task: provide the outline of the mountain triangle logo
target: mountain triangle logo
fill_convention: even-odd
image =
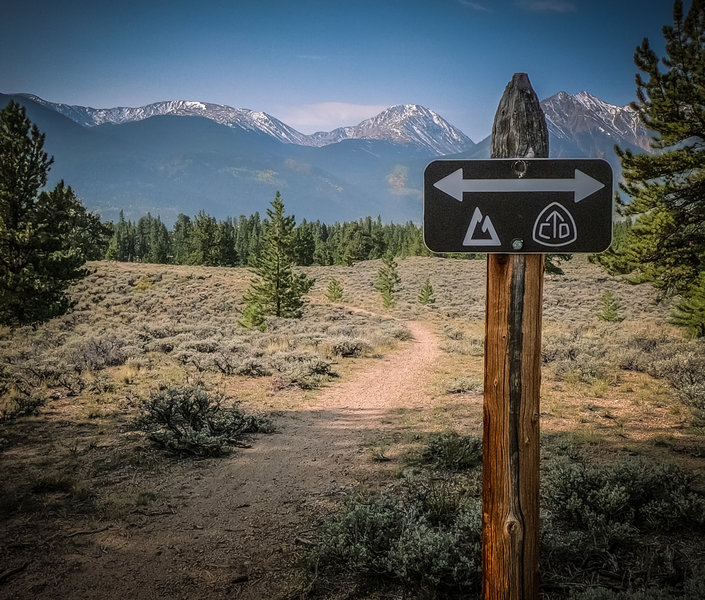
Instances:
[[[473,214],[470,224],[463,242],[463,246],[500,246],[501,243],[493,224],[489,216],[483,216],[479,208],[480,207],[476,207]]]

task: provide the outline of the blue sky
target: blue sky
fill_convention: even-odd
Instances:
[[[649,37],[655,47],[662,50],[661,26],[672,23],[672,0],[298,0],[142,2],[105,0],[52,2],[36,0],[29,3],[14,2],[4,9],[0,27],[0,93],[31,92],[51,101],[97,107],[137,106],[168,99],[198,100],[265,111],[306,133],[357,123],[391,104],[418,103],[434,110],[477,142],[489,134],[496,106],[505,86],[515,72],[527,72],[541,99],[562,90],[573,94],[584,89],[612,104],[625,104],[635,99],[633,53],[643,37]]]

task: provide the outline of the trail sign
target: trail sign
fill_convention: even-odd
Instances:
[[[612,238],[613,203],[612,196],[612,169],[606,161],[598,159],[518,159],[465,160],[437,160],[428,165],[424,174],[424,241],[432,252],[540,253],[559,252],[565,253],[598,252],[608,249]]]

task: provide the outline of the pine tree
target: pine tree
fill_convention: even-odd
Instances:
[[[149,211],[147,214],[139,219],[135,227],[135,260],[142,262],[154,262],[149,260],[150,240],[150,236],[152,228],[152,224],[154,220]]]
[[[203,209],[194,218],[189,241],[189,247],[188,264],[210,266],[219,266],[218,226],[216,219],[207,214]]]
[[[173,253],[173,264],[187,264],[190,250],[190,241],[192,229],[192,223],[190,217],[182,213],[179,213],[171,233],[171,245]]]
[[[244,297],[246,305],[239,323],[243,326],[264,329],[266,325],[265,317],[269,315],[292,318],[300,317],[304,302],[303,297],[312,287],[314,280],[293,271],[294,259],[293,239],[295,223],[293,216],[284,216],[285,206],[278,190],[275,197],[267,211],[268,219],[264,228],[263,236],[262,251],[253,261],[251,270],[256,275]]]
[[[612,292],[608,290],[601,296],[601,308],[597,315],[598,319],[607,322],[620,322],[625,319],[621,313],[622,307]]]
[[[238,262],[238,257],[236,249],[236,229],[232,219],[229,218],[224,221],[218,222],[217,229],[218,264],[222,266],[235,266]]]
[[[122,209],[119,214],[119,219],[117,225],[115,225],[114,231],[105,255],[105,260],[124,261],[131,261],[135,260],[135,238],[134,227],[131,222],[125,220]]]
[[[693,0],[684,19],[682,0],[674,2],[674,25],[663,27],[666,56],[660,61],[646,37],[636,51],[634,59],[640,73],[636,77],[638,102],[633,104],[647,128],[656,133],[652,140],[653,154],[638,154],[616,148],[622,162],[624,183],[619,187],[632,199],[629,204],[617,198],[622,214],[635,216],[635,221],[620,248],[598,260],[616,272],[640,271],[644,279],[651,280],[666,293],[681,293],[691,288],[705,270],[705,67],[705,0]],[[619,261],[613,254],[619,251]]]
[[[165,225],[161,221],[160,216],[151,220],[149,231],[148,246],[148,252],[144,260],[145,262],[161,264],[166,264],[169,260],[171,253],[169,235]]]
[[[396,303],[396,297],[397,287],[401,280],[398,274],[396,262],[392,254],[386,254],[382,259],[382,264],[379,269],[375,288],[380,292],[384,308],[392,308]]]
[[[24,108],[11,101],[0,113],[0,323],[15,325],[39,322],[66,311],[71,304],[65,292],[70,283],[86,274],[84,252],[74,244],[79,236],[76,231],[84,219],[85,210],[70,187],[61,182],[51,191],[39,191],[47,183],[47,174],[53,161],[43,150],[45,135],[27,118]]]
[[[309,223],[304,219],[299,226],[294,229],[294,245],[295,260],[297,265],[306,266],[312,265],[314,261],[314,255],[316,247],[313,230],[313,224]]]
[[[250,256],[252,260],[260,254],[262,247],[262,224],[260,216],[258,212],[256,212],[248,218],[247,246],[244,252],[240,254],[242,264],[249,265],[251,261]]]
[[[326,291],[326,296],[330,302],[335,302],[339,301],[342,297],[343,293],[343,289],[341,283],[337,279],[333,278],[329,282]]]
[[[672,323],[685,328],[694,337],[705,337],[705,271],[696,282],[684,295],[675,307],[671,319]]]
[[[418,300],[422,305],[426,305],[435,303],[435,298],[433,288],[430,283],[430,279],[427,277],[424,283],[421,287],[418,296]]]
[[[564,272],[560,265],[561,262],[572,260],[572,254],[548,254],[545,261],[544,268],[545,272],[549,274],[558,275],[563,275]]]
[[[370,235],[360,223],[356,222],[344,223],[342,241],[338,249],[338,254],[335,263],[350,266],[356,262],[369,259],[374,246]]]
[[[113,227],[111,222],[102,223],[99,215],[95,213],[90,213],[85,210],[79,210],[77,211],[72,211],[68,216],[71,222],[70,229],[70,246],[79,249],[83,254],[86,260],[102,260],[104,257],[113,233]]]

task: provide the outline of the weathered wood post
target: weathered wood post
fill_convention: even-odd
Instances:
[[[544,254],[488,254],[484,393],[483,460],[483,600],[537,600],[539,596],[539,416],[541,325]],[[527,75],[519,72],[509,83],[499,104],[492,131],[492,158],[548,158],[548,137],[544,114]],[[524,174],[526,166],[519,159],[515,168],[518,178]]]

